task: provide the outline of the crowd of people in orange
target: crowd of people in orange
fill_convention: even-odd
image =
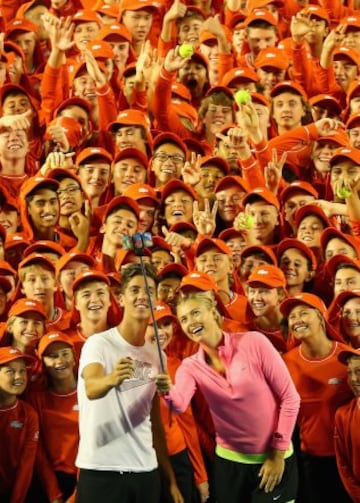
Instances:
[[[161,488],[131,477],[128,483],[143,488],[143,495],[121,501],[171,503],[238,502],[235,487],[239,478],[256,477],[256,493],[240,488],[241,502],[360,503],[360,7],[357,0],[319,0],[318,4],[297,0],[75,0],[0,0],[0,435],[0,501],[12,503],[88,503],[106,493],[109,481],[93,490],[93,480],[103,471],[143,475],[160,466]],[[279,408],[275,407],[252,373],[248,378],[243,406],[227,390],[222,401],[213,395],[216,386],[242,386],[235,374],[247,366],[230,356],[242,350],[264,377]],[[130,348],[119,347],[120,368],[100,353],[98,333],[114,334],[115,326]],[[130,425],[116,435],[113,422],[96,434],[86,420],[98,406],[97,421],[106,421],[103,411],[121,409]],[[144,269],[139,270],[139,253],[124,246],[124,238],[150,232],[153,244],[141,250]],[[156,379],[157,352],[162,351],[168,374],[187,388],[185,398],[172,388],[169,376]],[[265,349],[254,334],[254,348],[229,341],[226,334],[256,333],[271,343]],[[138,394],[146,387],[144,430],[134,425],[130,403],[141,408]],[[108,463],[109,456],[123,445],[130,465]],[[188,326],[192,303],[199,305],[201,324],[193,331]],[[150,415],[157,430],[154,452],[147,451]],[[277,462],[265,456],[269,448],[282,451],[281,474]],[[148,345],[145,362],[136,366],[136,346]],[[256,471],[229,474],[235,465],[254,465]],[[273,443],[258,440],[269,429],[275,435]],[[285,392],[279,384],[285,375],[292,377]],[[290,489],[275,493],[287,476]],[[148,274],[151,289],[137,283]],[[251,354],[258,343],[262,364]],[[195,361],[204,361],[206,382]],[[250,411],[264,417],[256,427]],[[99,462],[99,445],[110,447]],[[160,409],[162,427],[152,413]],[[240,423],[233,431],[225,421]],[[255,393],[247,393],[253,381]],[[150,317],[153,294],[154,318]],[[207,388],[213,377],[214,389]]]

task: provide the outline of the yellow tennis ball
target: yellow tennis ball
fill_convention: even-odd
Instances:
[[[192,45],[187,43],[183,43],[179,48],[179,55],[183,58],[187,58],[192,56],[194,52]]]
[[[235,100],[237,104],[244,104],[250,101],[251,101],[251,97],[250,93],[246,90],[242,89],[243,90],[238,90],[235,94]]]

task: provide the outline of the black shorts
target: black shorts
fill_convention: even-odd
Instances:
[[[103,502],[110,503],[159,503],[160,499],[160,479],[158,470],[147,472],[136,473],[132,472],[118,472],[80,469],[80,473],[77,488],[76,503],[99,503]]]
[[[281,482],[271,492],[267,493],[262,489],[259,488],[260,479],[258,475],[262,464],[247,464],[230,461],[216,456],[215,461],[215,490],[218,503],[286,503],[295,499],[297,495],[298,481],[297,465],[295,456],[294,454],[286,459],[284,473]]]

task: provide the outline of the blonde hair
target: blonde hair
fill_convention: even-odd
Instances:
[[[220,328],[222,324],[222,317],[218,310],[216,300],[213,291],[209,291],[205,292],[201,291],[196,291],[189,293],[185,294],[181,297],[179,299],[176,306],[178,311],[179,306],[185,302],[192,300],[205,305],[209,311],[213,311],[215,319]]]
[[[26,274],[31,273],[36,273],[39,271],[39,267],[41,270],[45,270],[51,273],[55,282],[55,274],[54,270],[47,266],[39,263],[35,263],[37,264],[32,264],[25,266],[19,270],[19,276],[20,284],[21,282],[22,284],[26,277]]]

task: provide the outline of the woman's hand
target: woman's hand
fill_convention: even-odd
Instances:
[[[284,455],[284,451],[273,451],[265,461],[262,466],[259,472],[259,477],[262,477],[259,485],[260,489],[264,489],[265,493],[268,493],[274,490],[274,489],[281,481],[283,476],[285,465]]]

